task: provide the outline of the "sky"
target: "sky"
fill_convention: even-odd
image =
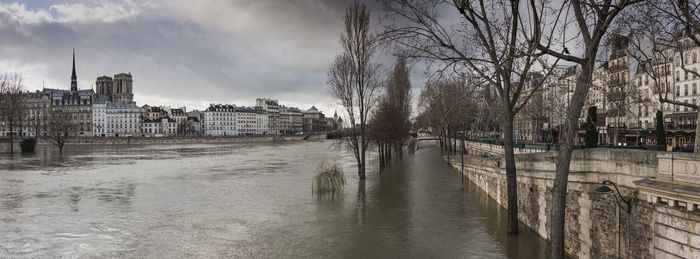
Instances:
[[[224,103],[248,106],[254,105],[255,99],[265,97],[279,100],[280,104],[307,109],[313,105],[328,115],[340,109],[329,95],[326,83],[328,67],[341,50],[338,41],[342,26],[342,17],[350,1],[304,0],[248,0],[176,1],[168,0],[68,1],[54,0],[17,2],[0,0],[0,73],[21,73],[26,90],[70,87],[72,48],[76,53],[76,68],[79,89],[92,89],[97,77],[104,75],[111,76],[120,73],[131,73],[134,81],[134,99],[138,105],[187,106],[188,110],[205,108],[211,103]],[[412,86],[423,85],[423,71],[414,69]],[[367,0],[368,7],[377,9],[375,1]],[[372,19],[379,16],[380,10],[373,10]],[[387,70],[391,63],[383,65]],[[383,56],[384,61],[392,59]]]

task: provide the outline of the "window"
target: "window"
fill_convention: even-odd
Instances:
[[[684,96],[687,96],[688,94],[688,85],[686,85],[688,84],[684,85]]]
[[[678,71],[676,71],[676,78],[675,76],[676,81],[680,81],[680,72]]]
[[[688,80],[688,76],[689,72],[687,71],[685,71],[684,76],[684,80]]]
[[[697,87],[696,83],[693,83],[692,86],[693,87],[692,90],[692,94],[695,95],[697,94]]]
[[[678,86],[676,86],[676,96],[680,96],[680,87]]]
[[[697,53],[693,53],[692,55],[693,59],[692,62],[695,63],[697,62]]]

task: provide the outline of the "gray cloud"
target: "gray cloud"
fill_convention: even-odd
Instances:
[[[69,86],[71,48],[76,47],[77,67],[80,88],[90,88],[97,76],[128,72],[134,76],[135,98],[138,104],[186,106],[200,109],[210,102],[234,103],[238,105],[251,105],[256,97],[278,98],[283,104],[307,108],[313,104],[332,115],[335,102],[328,97],[326,82],[327,67],[340,50],[338,39],[342,26],[342,16],[349,1],[255,1],[251,0],[229,1],[132,1],[119,2],[57,3],[53,1],[28,6],[14,3],[0,3],[0,68],[4,72],[17,72],[23,75],[28,89],[42,89],[42,83],[47,87],[65,88]],[[371,6],[376,6],[373,1],[368,1]]]

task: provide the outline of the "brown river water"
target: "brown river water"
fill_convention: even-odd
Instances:
[[[67,146],[62,156],[51,146],[39,146],[35,155],[0,154],[0,258],[146,257],[150,258],[215,257],[276,258],[545,258],[548,243],[522,224],[520,235],[505,235],[505,211],[484,193],[442,161],[438,147],[424,143],[416,153],[396,160],[379,175],[372,152],[368,179],[362,183],[357,178],[353,155],[328,140],[307,142],[125,146]],[[344,168],[348,183],[343,193],[333,198],[316,198],[310,193],[315,167],[321,160],[339,163]]]

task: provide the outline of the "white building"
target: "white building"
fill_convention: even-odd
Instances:
[[[93,104],[92,114],[93,124],[93,135],[97,137],[127,137],[138,136],[141,131],[141,112],[139,107],[134,103],[122,103],[101,102]]]
[[[141,122],[141,136],[146,137],[162,137],[175,136],[177,132],[177,128],[178,124],[174,120],[167,118],[162,118],[154,120],[145,120]]]
[[[269,117],[266,111],[261,108],[263,107],[236,107],[235,112],[236,119],[237,125],[238,135],[266,135],[270,134],[269,127]]]
[[[219,104],[211,104],[202,114],[202,121],[203,131],[205,136],[234,136],[238,135],[237,127],[237,123],[235,111],[236,107],[235,105]]]

